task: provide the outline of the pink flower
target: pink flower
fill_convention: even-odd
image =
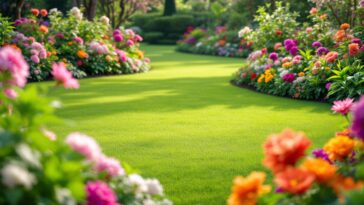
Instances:
[[[332,110],[336,113],[339,113],[343,115],[347,115],[350,111],[353,105],[353,99],[347,98],[347,99],[340,101],[335,101],[331,109]]]
[[[140,35],[136,35],[134,38],[135,43],[136,42],[140,42],[144,40],[143,39]]]
[[[44,128],[41,130],[42,132],[49,140],[54,141],[58,138],[57,137],[55,133]]]
[[[127,46],[133,46],[134,44],[135,43],[131,40],[128,40],[127,42]]]
[[[88,136],[80,133],[72,133],[68,135],[66,139],[66,143],[75,151],[85,156],[88,160],[93,161],[97,161],[97,160],[101,155],[101,150],[99,146],[95,140]]]
[[[32,55],[31,58],[32,61],[37,64],[40,63],[40,60],[38,56],[36,55]]]
[[[117,176],[124,175],[125,173],[124,169],[121,166],[119,161],[113,158],[110,158],[106,156],[100,156],[95,165],[95,170],[99,172],[105,172],[110,176],[112,177]]]
[[[79,84],[77,80],[72,77],[72,73],[68,71],[63,63],[58,63],[60,64],[54,63],[53,62],[52,68],[52,72],[51,72],[58,84],[62,84],[65,88],[76,89],[80,88],[79,87]]]
[[[127,61],[127,57],[125,52],[117,49],[116,52],[117,53],[119,57],[122,62],[126,62]]]
[[[96,181],[92,182],[88,182],[86,186],[86,190],[87,196],[86,205],[117,205],[117,199],[116,195],[113,191],[105,182],[101,181]]]
[[[14,99],[18,97],[18,95],[16,91],[12,89],[9,88],[4,90],[4,94],[10,99]]]
[[[10,73],[10,79],[6,79],[7,81],[3,83],[21,87],[24,87],[27,81],[27,78],[29,74],[29,67],[20,52],[13,48],[9,47],[3,47],[0,51],[0,72],[3,73]]]
[[[80,37],[75,37],[73,40],[77,43],[81,45],[84,43],[83,39]]]
[[[120,34],[116,34],[118,35],[114,35],[114,38],[115,42],[122,42],[124,39],[122,35]]]

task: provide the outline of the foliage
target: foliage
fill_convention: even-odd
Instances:
[[[2,45],[11,38],[11,34],[14,28],[13,27],[9,21],[9,19],[5,17],[2,17],[0,13],[0,45]]]

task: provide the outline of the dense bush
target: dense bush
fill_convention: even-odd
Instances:
[[[226,27],[218,26],[213,30],[209,30],[198,28],[194,29],[190,27],[185,34],[183,40],[178,41],[177,50],[183,52],[194,53],[199,54],[214,55],[228,57],[247,57],[251,50],[249,45],[246,41],[241,39],[237,36],[237,32],[231,31],[227,31]]]
[[[361,26],[351,29],[349,24],[345,23],[341,25],[339,29],[335,28],[329,19],[327,14],[313,7],[310,12],[310,16],[311,22],[303,23],[303,28],[299,27],[282,27],[282,34],[286,39],[283,41],[275,35],[270,36],[265,34],[265,26],[274,28],[274,24],[267,26],[268,22],[263,21],[264,28],[259,27],[254,31],[244,29],[248,32],[243,32],[245,37],[252,40],[255,47],[263,46],[249,55],[249,63],[237,72],[234,81],[236,84],[250,86],[259,91],[275,95],[284,96],[288,96],[294,98],[312,100],[328,100],[343,99],[348,97],[353,98],[357,98],[364,93],[364,67],[363,65],[364,53],[363,37],[360,30]],[[258,19],[266,16],[266,13],[259,13]],[[276,19],[282,19],[278,15]],[[359,8],[356,10],[361,10],[364,8]],[[286,16],[286,13],[280,16]],[[257,36],[263,36],[261,39]]]
[[[148,71],[150,68],[150,61],[139,48],[139,43],[143,38],[129,29],[117,29],[113,31],[109,24],[109,19],[104,16],[94,21],[83,20],[83,16],[78,8],[74,8],[68,12],[67,17],[63,17],[62,13],[55,9],[51,10],[49,16],[46,10],[33,9],[29,18],[22,18],[15,21],[15,32],[5,32],[11,35],[5,43],[22,51],[22,52],[30,66],[30,74],[29,78],[34,81],[46,80],[50,77],[50,68],[53,61],[58,60],[62,60],[72,72],[75,77],[80,78],[86,76],[92,76],[110,74],[124,74]]]
[[[263,165],[272,172],[274,185],[268,185],[264,184],[266,174],[263,172],[253,172],[245,177],[240,176],[235,178],[233,184],[232,192],[227,201],[228,205],[246,204],[255,205],[313,205],[324,204],[361,205],[364,201],[364,109],[364,95],[360,101],[354,104],[352,99],[348,99],[335,102],[332,110],[343,115],[348,119],[350,110],[352,110],[352,120],[345,130],[337,133],[324,145],[322,149],[314,149],[311,156],[306,156],[306,152],[312,143],[303,132],[295,132],[291,130],[285,130],[278,134],[273,134],[269,136],[263,146],[264,152],[264,156]]]
[[[26,86],[27,79],[30,72],[29,67],[19,51],[9,46],[0,49],[0,98],[1,102],[0,133],[0,204],[58,204],[71,205],[82,204],[91,205],[95,204],[104,205],[144,205],[148,204],[163,205],[171,205],[172,203],[163,197],[163,188],[157,179],[145,179],[131,170],[130,166],[104,154],[95,140],[83,134],[76,132],[70,134],[63,139],[48,129],[50,124],[63,122],[53,114],[60,107],[60,102],[49,99],[34,86]],[[51,72],[57,84],[51,88],[55,90],[58,85],[67,88],[78,88],[79,84],[62,62],[52,62]]]

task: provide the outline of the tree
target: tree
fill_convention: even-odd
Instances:
[[[170,16],[176,13],[177,9],[176,11],[176,1],[174,0],[165,0],[164,9],[164,16]]]
[[[139,11],[144,13],[148,11],[151,7],[156,6],[160,3],[160,0],[100,0],[100,7],[101,13],[107,16],[110,20],[113,27],[115,28],[119,27],[122,23],[124,23],[134,14]]]

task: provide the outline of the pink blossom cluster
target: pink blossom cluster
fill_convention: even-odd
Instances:
[[[80,133],[71,133],[66,139],[66,143],[69,144],[72,149],[77,152],[84,156],[87,160],[93,164],[94,170],[100,173],[106,172],[110,177],[125,175],[124,169],[121,166],[119,161],[113,158],[108,157],[102,153],[101,149],[95,140],[90,137]]]
[[[101,181],[95,181],[91,182],[88,182],[86,186],[87,197],[86,204],[87,205],[117,205],[117,199],[116,195],[113,191],[105,182]]]
[[[128,58],[125,52],[121,50],[117,49],[114,51],[117,53],[118,57],[121,62],[126,62]]]
[[[89,45],[90,50],[99,54],[108,54],[109,52],[109,48],[105,45],[98,42],[93,41],[93,43],[92,41]]]
[[[37,42],[33,42],[31,45],[31,59],[33,62],[37,64],[40,63],[40,59],[46,59],[47,57],[47,52],[43,45]]]
[[[60,62],[62,63],[53,63],[52,67],[52,71],[51,73],[59,85],[63,85],[66,89],[77,89],[79,88],[79,84],[77,80],[74,78],[73,77],[71,72],[67,70],[67,69],[64,64],[64,63]]]

